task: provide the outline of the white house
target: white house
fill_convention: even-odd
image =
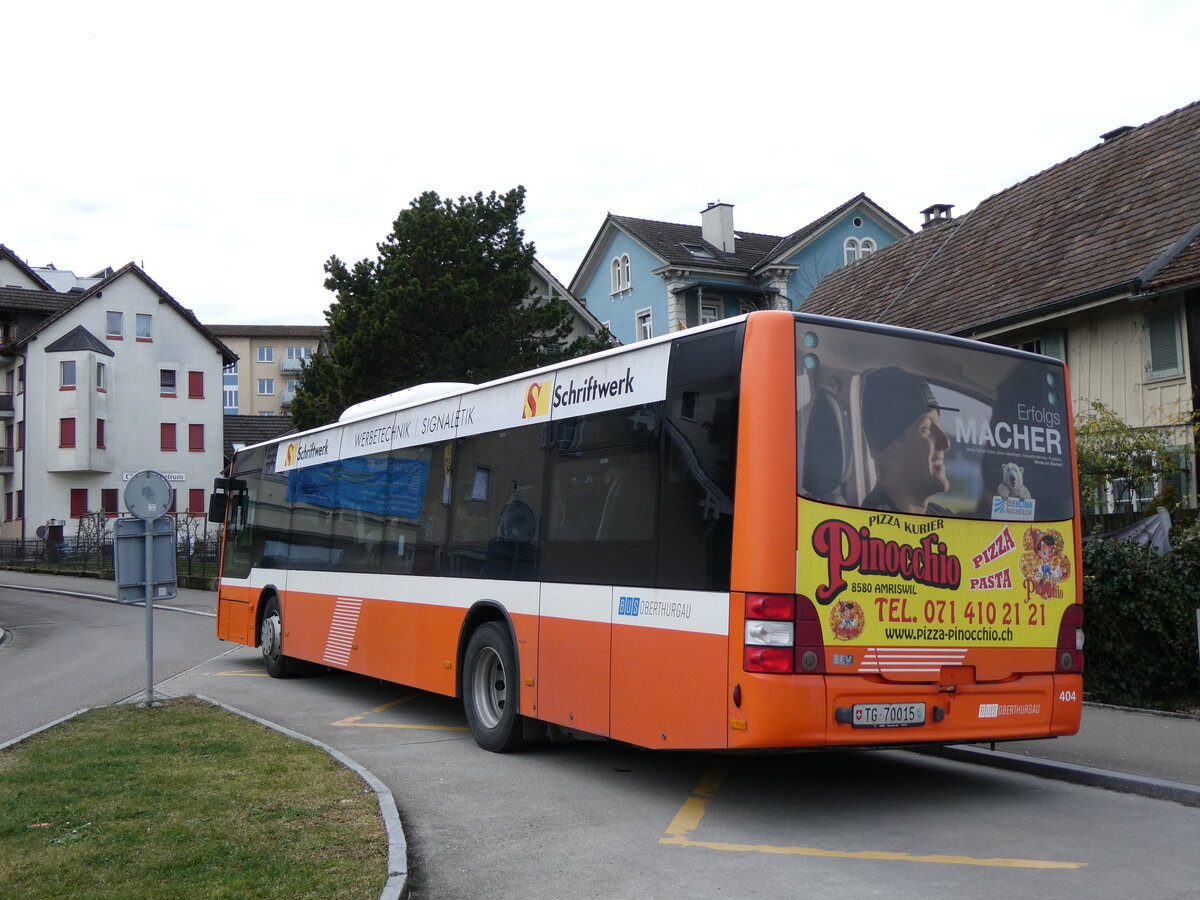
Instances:
[[[0,477],[5,503],[0,538],[33,540],[42,525],[68,538],[76,533],[79,520],[90,513],[122,514],[124,486],[133,473],[150,468],[165,474],[175,491],[175,512],[199,514],[204,511],[212,481],[222,471],[222,367],[237,360],[228,348],[134,263],[84,279],[50,281],[0,245],[0,326],[4,339],[0,357],[6,395],[0,395],[0,419],[5,431],[5,453],[0,456]]]

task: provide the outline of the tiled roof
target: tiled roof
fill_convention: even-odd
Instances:
[[[823,279],[805,301],[803,311],[962,334],[1022,318],[1045,308],[1140,288],[1139,275],[1175,246],[1200,220],[1200,102],[1118,135],[991,197],[960,218],[925,229]],[[1193,243],[1159,271],[1156,278],[1182,280],[1196,275],[1197,251]]]
[[[327,326],[307,325],[241,325],[222,324],[206,326],[212,333],[220,337],[311,337],[315,338],[324,336],[328,330]]]
[[[12,287],[0,287],[0,311],[7,311],[52,314],[76,300],[78,295],[60,294],[56,292]]]
[[[294,425],[290,416],[286,415],[261,416],[245,415],[225,415],[223,419],[224,447],[226,455],[232,455],[234,444],[246,446],[269,440],[293,430]]]
[[[780,242],[780,236],[756,234],[736,230],[735,253],[726,253],[703,240],[701,225],[687,225],[613,215],[610,218],[669,264],[698,268],[710,268],[725,271],[734,271],[748,274],[763,257]],[[695,256],[683,244],[701,245],[712,255],[711,260]]]

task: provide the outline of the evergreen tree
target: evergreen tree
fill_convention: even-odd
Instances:
[[[567,342],[572,314],[564,302],[532,301],[529,288],[534,249],[516,223],[525,206],[523,186],[504,193],[442,200],[435,192],[424,192],[398,215],[375,260],[364,259],[349,267],[334,255],[325,265],[325,286],[337,296],[325,314],[329,329],[325,347],[317,352],[301,374],[291,412],[298,426],[305,429],[331,421],[350,404],[425,382],[456,381],[479,383],[612,345],[610,334]]]

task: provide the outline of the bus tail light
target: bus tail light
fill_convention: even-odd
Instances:
[[[1084,654],[1083,609],[1081,604],[1072,603],[1065,609],[1060,625],[1056,650],[1056,673],[1082,673],[1084,666]]]
[[[745,607],[744,670],[752,672],[820,674],[825,671],[824,647],[819,618],[811,600],[804,596],[771,594],[747,594]]]

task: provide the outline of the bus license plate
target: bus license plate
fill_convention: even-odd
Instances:
[[[904,703],[855,704],[852,708],[852,726],[864,728],[879,727],[899,727],[924,725],[926,720],[926,703]]]

